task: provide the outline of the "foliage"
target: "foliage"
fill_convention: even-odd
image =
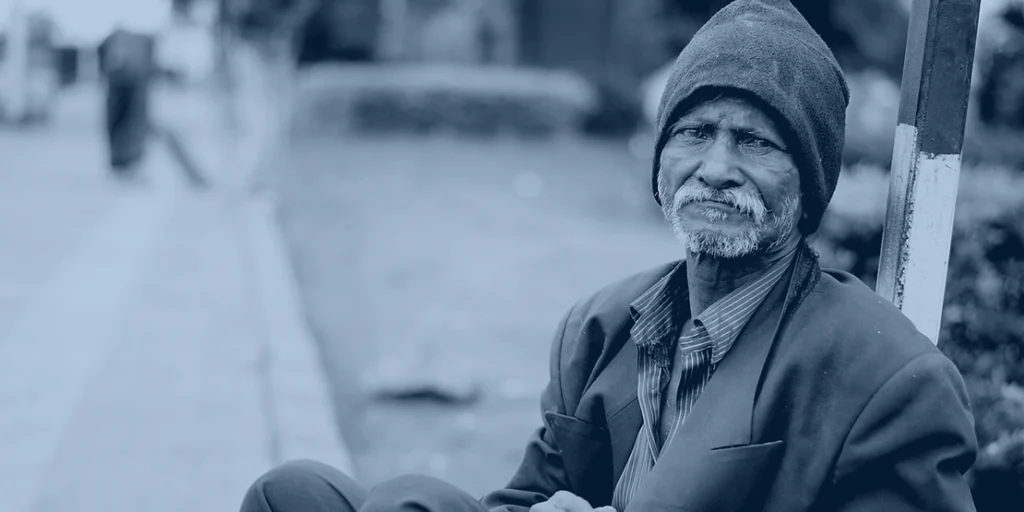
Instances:
[[[976,421],[976,430],[981,448],[974,466],[968,475],[976,507],[979,512],[1007,512],[1016,511],[1024,500],[1024,415],[1024,388],[1012,385],[999,386],[990,381],[968,378],[967,382]]]
[[[523,135],[541,135],[579,130],[596,101],[595,93],[586,82],[571,74],[561,72],[499,67],[473,67],[435,64],[412,65],[340,66],[317,66],[304,73],[299,84],[299,103],[293,128],[300,133],[368,132],[373,133],[452,133],[475,136],[509,133]]]
[[[1024,208],[1018,206],[1015,210],[1006,213],[988,222],[981,223],[970,229],[960,229],[951,255],[944,316],[943,335],[949,346],[947,353],[967,372],[1001,381],[1008,380],[1024,384],[1024,371],[1021,336],[1024,331],[1024,255]]]
[[[848,164],[865,163],[888,167],[891,163],[895,130],[900,98],[900,84],[878,70],[846,71],[850,94],[850,102],[847,109],[846,137],[843,158]]]
[[[1024,3],[1019,0],[987,0],[983,3],[976,52],[973,86],[979,118],[987,124],[1024,129]]]
[[[965,380],[972,399],[972,405],[975,409],[976,428],[980,445],[985,446],[1012,436],[1019,430],[1024,428],[1024,387],[1013,385],[1002,385],[994,383],[990,380],[969,376]]]
[[[876,278],[888,188],[888,174],[878,167],[862,165],[847,168],[841,173],[836,191],[824,216],[814,241],[815,249],[820,253],[823,264],[851,272],[873,288]]]
[[[972,165],[994,165],[1007,167],[1019,170],[1024,170],[1024,144],[1020,144],[1024,134],[1021,130],[1003,126],[995,126],[982,122],[977,116],[975,109],[971,107],[968,118],[963,146],[963,159],[965,164]]]

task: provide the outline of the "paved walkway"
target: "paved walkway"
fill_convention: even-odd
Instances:
[[[216,190],[198,194],[183,185],[166,153],[158,148],[146,163],[144,184],[126,186],[106,180],[96,115],[89,90],[69,94],[53,127],[29,133],[0,132],[0,151],[5,160],[0,178],[0,318],[0,507],[4,512],[95,511],[234,511],[251,480],[276,463],[290,458],[315,457],[348,468],[348,455],[337,436],[315,348],[306,332],[269,198],[243,198],[227,170],[237,153],[212,121],[188,135],[203,163],[215,171]],[[201,107],[180,110],[201,113],[210,111]],[[203,102],[194,96],[173,101]]]

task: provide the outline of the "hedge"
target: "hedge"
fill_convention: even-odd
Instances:
[[[332,65],[312,67],[300,74],[297,87],[297,107],[292,129],[297,134],[387,133],[451,133],[470,136],[488,136],[502,134],[533,136],[578,131],[587,117],[596,107],[596,93],[586,81],[570,73],[522,68],[465,66],[444,64],[376,64],[372,65]]]

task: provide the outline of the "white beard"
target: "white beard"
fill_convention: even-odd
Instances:
[[[663,212],[672,227],[675,236],[684,246],[688,252],[710,256],[716,258],[738,258],[751,255],[763,250],[770,251],[783,244],[790,229],[794,229],[796,213],[800,201],[799,192],[785,199],[779,211],[769,211],[757,196],[750,194],[731,191],[727,194],[741,212],[750,216],[753,222],[746,230],[737,235],[728,235],[718,230],[712,229],[689,230],[684,227],[680,212],[681,208],[693,198],[707,192],[685,184],[674,196],[660,193],[663,200]],[[726,219],[728,214],[709,208],[700,213],[713,224]],[[663,189],[659,176],[659,188]],[[666,201],[670,196],[674,200],[670,202]]]
[[[669,220],[672,226],[675,237],[681,242],[688,252],[702,254],[718,258],[737,258],[751,254],[758,249],[760,237],[753,227],[738,235],[727,235],[714,230],[695,230],[689,231],[684,228],[678,215],[670,215]]]

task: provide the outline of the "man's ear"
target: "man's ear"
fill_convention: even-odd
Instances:
[[[797,223],[796,229],[805,237],[810,237],[816,234],[816,232],[805,232],[806,227],[808,220],[808,213],[802,210],[800,218]],[[802,196],[801,199],[802,202]]]

